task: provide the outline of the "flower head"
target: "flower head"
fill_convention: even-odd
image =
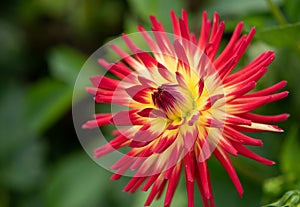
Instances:
[[[241,35],[243,26],[242,22],[237,25],[229,42],[223,51],[217,55],[225,25],[216,12],[212,23],[207,18],[207,12],[203,13],[201,30],[199,39],[189,30],[188,25],[187,13],[183,10],[181,19],[171,12],[174,35],[166,33],[164,27],[154,16],[150,17],[153,26],[151,32],[145,31],[144,27],[138,26],[139,32],[149,47],[149,51],[141,50],[126,33],[122,37],[131,53],[126,52],[116,45],[111,45],[112,50],[120,56],[120,60],[114,63],[109,63],[103,59],[99,59],[99,63],[117,77],[112,79],[101,75],[90,78],[94,86],[87,91],[94,94],[96,102],[118,105],[126,108],[117,112],[96,114],[95,119],[84,124],[83,128],[93,128],[110,124],[116,125],[117,129],[113,133],[116,137],[105,145],[97,148],[93,155],[98,158],[124,147],[128,147],[128,152],[111,167],[115,172],[111,179],[118,179],[128,171],[134,171],[135,175],[123,190],[134,193],[139,187],[144,191],[148,191],[152,187],[144,206],[149,206],[154,198],[159,198],[166,188],[164,206],[169,207],[182,171],[184,171],[188,198],[188,207],[194,206],[194,183],[198,185],[205,207],[214,206],[212,191],[207,161],[212,155],[217,158],[227,172],[240,195],[244,192],[228,155],[241,155],[271,166],[274,162],[261,157],[245,147],[245,145],[261,146],[263,141],[246,136],[243,132],[258,132],[262,131],[283,132],[279,127],[270,124],[288,119],[288,114],[272,115],[261,115],[250,112],[261,106],[286,97],[288,92],[275,93],[286,85],[285,80],[263,90],[251,92],[256,87],[256,83],[267,71],[267,66],[274,60],[274,53],[270,51],[264,52],[254,60],[237,72],[232,72],[253,38],[255,31],[253,27],[247,35]]]

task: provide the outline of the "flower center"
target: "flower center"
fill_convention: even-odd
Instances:
[[[166,112],[168,112],[173,111],[176,104],[176,98],[173,96],[176,95],[171,93],[173,92],[167,89],[172,87],[166,87],[165,85],[161,85],[157,90],[153,92],[152,97],[153,102],[155,106],[161,109]]]
[[[183,91],[181,87],[177,84],[163,84],[155,90],[152,94],[152,100],[155,106],[165,112],[169,119],[174,120],[179,118],[180,119],[189,119],[192,114],[194,114],[194,112],[196,108],[194,99],[192,95],[187,91]]]

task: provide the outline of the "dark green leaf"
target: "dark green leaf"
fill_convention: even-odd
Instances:
[[[71,107],[72,95],[73,89],[69,86],[60,82],[54,80],[48,79],[44,79],[32,85],[29,91],[29,94],[27,98],[27,104],[26,117],[28,117],[27,122],[31,130],[41,132],[49,127],[58,119]]]
[[[286,47],[295,48],[299,50],[300,48],[300,23],[296,23],[298,24],[293,24],[285,26],[281,26],[264,30],[257,33],[256,38],[257,38],[273,46],[278,47]]]
[[[3,189],[0,189],[0,206],[3,207],[7,207],[11,206],[9,205],[10,201],[9,200],[9,196],[8,192]]]
[[[23,193],[32,190],[38,186],[43,178],[44,168],[44,157],[45,147],[43,143],[36,139],[26,143],[21,147],[17,148],[17,153],[12,154],[4,161],[5,167],[1,165],[1,179],[2,179],[1,183],[9,189],[12,190]]]
[[[297,135],[299,130],[295,127],[289,131],[289,132],[288,136],[287,136],[283,146],[283,151],[282,149],[280,160],[282,171],[288,175],[292,176],[293,177],[298,177],[300,173],[299,157],[300,157],[300,146]]]
[[[279,200],[273,203],[266,205],[262,206],[265,207],[299,207],[300,203],[300,191],[296,190],[292,191],[289,191],[284,194]]]
[[[206,10],[210,13],[214,13],[212,12],[216,11],[222,15],[227,15],[244,16],[248,14],[253,13],[268,11],[269,9],[268,5],[266,1],[258,0],[245,1],[237,0],[224,0],[222,1],[214,0],[207,6]],[[273,0],[275,4],[280,5],[283,1],[281,0]]]
[[[49,63],[50,69],[52,74],[56,79],[61,80],[69,84],[73,87],[75,83],[77,76],[80,71],[80,70],[87,58],[83,55],[80,53],[69,47],[63,46],[59,46],[61,47],[56,47],[50,52],[49,57]]]
[[[47,183],[46,188],[45,195],[47,206],[52,207],[60,207],[71,206],[75,207],[88,206],[96,206],[98,195],[100,198],[103,190],[104,190],[103,185],[101,187],[101,174],[98,172],[100,171],[97,167],[87,156],[82,154],[71,156],[61,161],[58,166],[55,167],[50,179]]]
[[[167,31],[171,31],[171,22],[169,12],[170,10],[174,10],[177,14],[180,14],[182,8],[184,8],[184,4],[182,0],[175,0],[177,1],[169,0],[163,0],[165,1],[157,0],[142,0],[144,1],[136,0],[129,0],[129,2],[131,6],[138,15],[140,17],[146,22],[149,22],[149,15],[155,15],[157,19],[163,23]]]
[[[300,1],[298,0],[285,0],[284,3],[284,8],[290,21],[293,22],[295,22],[300,21],[300,14],[299,10],[300,6]]]
[[[81,153],[79,154],[73,154],[61,161],[53,170],[47,183],[46,184],[44,193],[46,201],[48,207],[65,207],[69,206],[74,207],[97,207],[126,206],[131,206],[130,200],[122,197],[121,189],[112,189],[112,185],[109,179],[109,173],[99,167],[86,155]],[[112,198],[118,200],[109,200]],[[129,196],[129,195],[124,193],[124,195]]]
[[[29,121],[25,118],[30,118],[25,116],[25,102],[27,91],[25,88],[18,85],[12,85],[14,86],[7,85],[6,89],[2,91],[0,99],[0,115],[1,113],[0,122],[0,160],[5,160],[9,158],[14,153],[29,141],[33,139],[35,135],[29,132],[27,125]]]

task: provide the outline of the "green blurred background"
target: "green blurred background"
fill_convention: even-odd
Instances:
[[[108,40],[118,36],[123,32],[129,33],[136,32],[136,25],[141,24],[150,30],[148,15],[153,14],[163,22],[169,32],[171,28],[169,10],[174,9],[179,15],[182,7],[189,12],[191,29],[197,33],[201,25],[201,14],[203,10],[208,10],[210,18],[216,10],[226,22],[226,29],[223,41],[227,42],[233,29],[237,22],[245,21],[245,33],[254,25],[257,29],[257,34],[241,63],[243,66],[262,51],[271,49],[276,52],[276,58],[265,77],[258,83],[258,88],[264,88],[284,79],[288,81],[289,98],[280,101],[259,109],[260,113],[267,114],[290,113],[291,117],[285,122],[278,125],[286,130],[282,134],[262,133],[255,136],[263,139],[265,145],[261,148],[251,148],[256,152],[278,162],[275,166],[268,167],[244,158],[232,158],[245,190],[243,198],[239,197],[224,170],[214,159],[210,160],[211,177],[217,206],[240,207],[253,207],[274,201],[288,190],[300,189],[300,152],[298,123],[300,112],[300,11],[300,0],[274,0],[272,5],[268,0],[206,0],[33,0],[1,0],[0,5],[0,143],[0,207],[122,207],[127,206],[142,207],[147,194],[139,192],[133,195],[121,192],[128,178],[113,182],[109,180],[111,173],[98,166],[86,155],[77,138],[72,121],[71,107],[73,86],[77,75],[88,56]],[[185,186],[182,181],[173,201],[174,207],[187,206]],[[200,197],[196,191],[196,206],[201,206]],[[163,202],[159,201],[151,206],[161,207]]]

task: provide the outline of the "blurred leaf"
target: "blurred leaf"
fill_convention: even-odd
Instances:
[[[276,47],[286,47],[295,48],[299,50],[300,48],[300,34],[299,36],[300,30],[300,23],[296,23],[298,24],[292,24],[285,26],[281,26],[273,28],[266,29],[262,31],[262,30],[257,33],[256,38],[260,39],[269,44]]]
[[[269,197],[277,197],[282,194],[285,188],[286,182],[287,184],[286,177],[284,176],[277,176],[279,177],[274,177],[267,179],[264,181],[263,190],[265,195]]]
[[[72,4],[70,0],[60,1],[42,0],[44,1],[38,1],[42,9],[44,9],[44,11],[49,13],[53,15],[54,16],[61,16],[68,10],[67,8]]]
[[[25,88],[17,84],[11,85],[7,84],[5,89],[1,90],[0,103],[0,115],[1,113],[0,120],[0,160],[6,160],[11,156],[19,149],[29,141],[36,136],[29,131],[27,125],[28,121],[25,116],[25,102],[27,91]]]
[[[73,87],[75,83],[77,76],[80,71],[80,70],[87,58],[82,54],[69,47],[65,46],[58,46],[60,47],[55,47],[50,53],[48,58],[50,69],[51,72],[54,77],[67,83]]]
[[[226,15],[231,16],[233,15],[238,16],[246,16],[247,14],[261,12],[268,11],[269,9],[267,2],[263,0],[253,0],[249,1],[233,0],[225,0],[221,1],[215,0],[213,0],[207,5],[206,10],[210,13],[212,13],[216,11],[222,15]],[[278,5],[282,4],[283,0],[273,0],[274,3]]]
[[[1,80],[10,76],[14,76],[22,74],[24,74],[25,70],[24,63],[25,50],[24,52],[25,46],[24,35],[24,31],[16,25],[13,24],[7,21],[2,21],[4,20],[0,19],[0,45],[1,43],[0,52],[0,67],[2,68],[1,73]],[[15,60],[18,59],[18,61]]]
[[[17,206],[23,196],[28,194],[36,190],[42,181],[45,170],[44,165],[44,155],[45,149],[44,144],[37,139],[37,134],[35,134],[28,128],[29,121],[29,117],[26,117],[24,112],[27,92],[26,88],[16,83],[13,85],[6,85],[7,88],[1,91],[0,110],[1,117],[0,118],[0,196],[0,206],[11,206],[10,202]],[[13,197],[14,195],[18,195],[17,199]]]
[[[296,190],[292,191],[289,191],[284,194],[279,200],[273,203],[266,205],[262,206],[265,207],[299,207],[300,205],[300,191]]]
[[[149,15],[155,15],[158,20],[162,22],[166,29],[166,31],[171,31],[171,23],[169,11],[173,10],[178,14],[180,14],[182,8],[184,8],[184,1],[180,0],[172,1],[174,0],[163,0],[165,1],[157,0],[142,0],[144,1],[136,0],[129,0],[129,3],[138,16],[138,17],[142,18],[143,21],[148,22],[149,22]]]
[[[128,17],[124,20],[124,33],[128,34],[139,31],[137,29],[137,25],[139,25],[139,23],[137,19],[136,18]],[[148,29],[147,27],[146,30]],[[144,24],[143,26],[145,26]]]
[[[26,143],[22,147],[17,149],[17,153],[12,154],[4,161],[5,167],[1,165],[1,179],[2,179],[1,183],[9,189],[19,192],[27,192],[38,186],[43,178],[44,168],[44,156],[45,148],[44,144],[36,139]]]
[[[291,22],[295,22],[300,21],[300,14],[299,10],[300,6],[300,1],[298,0],[285,0],[284,3],[284,7],[287,14]]]
[[[73,154],[61,161],[53,170],[45,187],[45,192],[46,206],[51,207],[83,207],[81,206],[90,207],[105,207],[116,206],[105,203],[111,195],[115,199],[120,199],[115,189],[111,194],[109,189],[111,181],[108,178],[108,173],[95,164],[87,155],[81,153],[79,154]],[[130,206],[127,200],[121,200],[122,206]]]
[[[9,203],[9,198],[8,191],[7,193],[4,189],[0,189],[0,206],[3,207],[7,207],[11,206],[9,205],[10,201]]]
[[[258,14],[255,13],[248,15],[241,19],[239,19],[240,22],[241,20],[245,23],[244,24],[245,31],[250,31],[250,30],[254,25],[257,30],[257,31],[264,30],[266,27],[266,25],[277,25],[277,21],[275,20],[273,16],[267,15],[264,13]],[[233,20],[234,24],[232,27],[232,31],[234,29],[237,23],[238,22]],[[226,27],[227,29],[227,26]]]
[[[58,119],[71,107],[72,93],[73,91],[71,87],[55,80],[48,79],[44,79],[34,84],[33,84],[29,90],[29,94],[27,98],[27,108],[26,112],[27,122],[31,130],[41,132],[48,128]]]
[[[294,128],[291,128],[287,137],[283,145],[282,151],[280,156],[280,160],[282,171],[288,175],[289,175],[295,178],[299,176],[300,172],[299,158],[300,156],[300,146],[297,135],[298,134],[298,130],[296,127],[292,127]]]

